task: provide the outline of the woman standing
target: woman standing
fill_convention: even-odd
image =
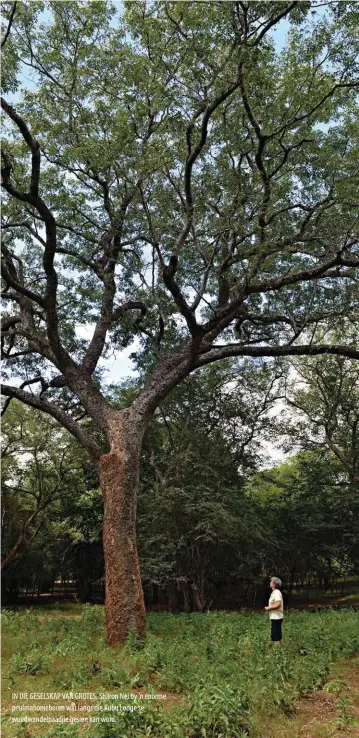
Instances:
[[[267,612],[268,610],[271,623],[271,638],[272,642],[279,642],[281,646],[283,646],[282,633],[282,623],[284,614],[283,611],[283,598],[280,590],[282,583],[280,579],[273,576],[270,582],[271,593],[268,606],[264,608]]]

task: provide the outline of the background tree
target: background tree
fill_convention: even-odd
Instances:
[[[271,436],[273,425],[268,416],[280,391],[281,373],[269,362],[264,366],[262,361],[256,366],[249,362],[240,368],[227,360],[187,379],[164,401],[156,412],[145,439],[138,508],[138,537],[142,577],[165,587],[170,591],[170,603],[174,608],[179,606],[179,589],[184,594],[186,606],[201,610],[223,594],[231,582],[246,574],[249,580],[251,573],[259,564],[256,552],[261,526],[250,503],[244,495],[244,481],[263,459],[264,451],[260,441]]]
[[[289,381],[287,393],[289,405],[296,417],[296,421],[291,423],[290,438],[313,447],[327,445],[341,463],[352,484],[359,490],[359,368],[357,364],[340,357],[323,357],[314,359],[308,359],[295,362],[292,368],[296,381]],[[290,430],[287,425],[286,434]]]
[[[169,609],[202,609],[208,607],[230,607],[248,604],[249,593],[261,595],[262,569],[281,574],[288,594],[299,585],[305,588],[314,584],[327,589],[333,582],[356,573],[358,565],[358,496],[350,477],[338,458],[326,447],[303,452],[275,467],[254,471],[264,460],[262,441],[277,427],[277,420],[266,416],[276,404],[270,366],[259,366],[255,372],[250,364],[238,379],[235,365],[230,367],[227,360],[185,380],[161,405],[151,423],[144,442],[138,506],[138,541],[142,580],[149,598],[161,588],[167,589]],[[42,490],[52,490],[62,464],[57,451],[67,443],[69,473],[62,479],[57,494],[49,498],[39,526],[29,524],[22,543],[10,559],[3,573],[3,600],[13,602],[19,594],[52,592],[57,579],[71,580],[81,601],[89,601],[100,593],[91,586],[105,574],[102,547],[103,505],[97,475],[75,440],[52,421],[33,409],[27,409],[14,401],[3,423],[4,489],[2,540],[6,553],[13,546],[25,515],[27,520],[37,508],[38,480],[42,480]],[[112,390],[112,401],[118,406],[128,403],[133,387]]]
[[[285,583],[286,590],[290,595],[295,583],[299,582],[303,584],[313,581],[328,588],[330,580],[356,574],[358,565],[358,542],[359,498],[340,462],[328,449],[310,451],[303,451],[276,467],[262,471],[251,477],[246,486],[250,499],[258,505],[257,515],[265,534],[260,555],[268,572],[279,572]]]
[[[339,343],[331,344],[323,336],[323,326],[341,326],[357,309],[356,269],[358,265],[355,157],[357,153],[356,87],[358,83],[357,5],[329,3],[320,16],[311,15],[311,2],[229,3],[201,3],[127,3],[123,16],[108,2],[28,3],[14,16],[4,49],[5,92],[16,89],[12,64],[31,73],[32,84],[27,89],[17,86],[16,106],[2,98],[6,120],[2,175],[6,198],[3,211],[3,258],[4,298],[8,307],[4,320],[3,347],[8,379],[2,393],[48,413],[76,437],[98,465],[105,504],[106,613],[109,644],[117,645],[133,626],[141,638],[145,633],[145,612],[136,547],[136,502],[142,441],[153,412],[172,389],[195,369],[228,356],[280,356],[330,353],[359,359],[359,352],[340,330]],[[113,347],[127,346],[136,337],[152,371],[132,406],[118,411],[101,390],[100,360]],[[271,34],[284,17],[291,23],[287,46],[278,56]],[[94,331],[89,341],[78,338],[77,327],[91,323]],[[80,420],[85,412],[94,421],[97,439]]]
[[[15,401],[4,417],[2,426],[2,545],[4,553],[1,568],[5,568],[25,554],[28,546],[40,532],[55,501],[63,498],[70,493],[71,487],[78,488],[81,483],[81,448],[79,461],[79,449],[58,424],[38,411],[34,411]]]
[[[102,497],[98,489],[98,479],[85,453],[72,436],[51,418],[14,400],[2,423],[2,516],[1,520],[2,556],[2,579],[4,600],[15,597],[19,589],[26,587],[39,592],[44,588],[48,591],[52,589],[55,581],[60,576],[75,581],[80,599],[88,599],[90,595],[89,583],[102,574],[103,561],[101,536],[102,532],[103,508]]]

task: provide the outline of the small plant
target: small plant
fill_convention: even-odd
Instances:
[[[19,723],[21,724],[14,725],[11,734],[11,738],[32,738],[31,734],[28,727],[25,723]],[[1,735],[6,736],[6,729],[7,717],[6,712],[1,719],[2,730],[1,731]]]
[[[146,686],[148,683],[148,679],[147,675],[143,672],[139,670],[132,678],[130,684],[130,688],[140,688]]]
[[[212,642],[208,641],[207,645],[206,646],[206,654],[207,658],[209,661],[213,661],[214,657],[214,651]]]
[[[158,650],[157,650],[151,664],[152,666],[153,671],[158,672],[160,672],[163,668],[165,666],[166,662],[162,653]]]
[[[64,656],[68,655],[72,653],[76,653],[82,649],[83,644],[81,643],[81,639],[77,638],[73,636],[68,636],[59,642],[57,646],[54,647],[53,652],[54,656]]]
[[[131,628],[127,636],[126,642],[126,646],[128,650],[134,652],[139,651],[143,649],[145,645],[144,641],[138,638],[138,636],[134,628]]]
[[[130,683],[130,677],[124,668],[120,667],[122,666],[117,664],[116,665],[109,667],[102,668],[101,677],[105,685],[111,687],[123,688]]]
[[[21,674],[26,673],[31,675],[35,675],[44,670],[45,664],[45,659],[43,655],[37,651],[30,651],[27,653],[21,652],[13,656],[10,663],[10,676],[14,677],[15,674]]]
[[[58,725],[53,727],[50,733],[48,734],[48,738],[77,738],[78,734],[78,730],[75,725]]]
[[[324,689],[328,694],[332,693],[338,695],[344,690],[348,690],[350,688],[345,680],[337,679],[329,681],[326,685],[325,683]]]
[[[349,726],[354,724],[355,720],[352,712],[353,704],[352,700],[344,695],[341,695],[338,702],[337,706],[339,714],[337,721],[338,728],[343,730]]]

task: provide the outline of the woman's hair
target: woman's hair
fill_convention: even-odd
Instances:
[[[276,577],[272,577],[271,580],[276,586],[276,587],[281,588],[282,586],[282,581],[278,578]]]

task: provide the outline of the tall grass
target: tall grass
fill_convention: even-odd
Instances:
[[[74,619],[59,610],[4,611],[2,616],[3,650],[6,665],[3,671],[4,704],[7,709],[3,727],[4,735],[24,737],[38,735],[67,738],[84,735],[88,738],[236,738],[260,735],[261,715],[290,711],[298,697],[324,684],[331,664],[342,657],[349,657],[359,650],[359,613],[353,610],[288,613],[284,622],[285,649],[270,644],[268,617],[260,614],[215,612],[207,614],[190,614],[148,613],[148,634],[145,642],[139,642],[134,633],[130,633],[125,645],[115,650],[106,645],[103,606],[78,606],[75,611],[82,618]],[[126,692],[168,695],[166,700],[149,700],[142,702],[143,711],[118,713],[115,723],[99,723],[80,727],[71,725],[13,725],[9,723],[11,692],[63,691]]]

